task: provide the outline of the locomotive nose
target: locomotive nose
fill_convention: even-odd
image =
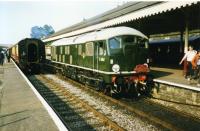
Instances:
[[[124,44],[123,48],[123,52],[124,56],[128,56],[127,57],[132,55],[134,52],[136,48],[136,45],[132,44]]]

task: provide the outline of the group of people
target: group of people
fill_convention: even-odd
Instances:
[[[200,50],[196,51],[195,49],[194,51],[192,46],[189,46],[189,51],[186,53],[185,54],[183,58],[182,59],[179,64],[183,64],[182,63],[186,58],[187,64],[187,69],[186,76],[185,76],[188,80],[190,83],[190,80],[194,79],[198,79],[197,84],[198,87],[200,87]]]

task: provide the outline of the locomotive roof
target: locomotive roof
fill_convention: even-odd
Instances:
[[[67,45],[78,44],[92,41],[105,40],[111,38],[115,36],[126,35],[134,35],[142,37],[147,39],[147,37],[139,31],[135,29],[128,27],[112,27],[114,28],[109,28],[98,30],[93,32],[80,35],[66,38],[63,38],[53,42],[51,45],[54,46]]]

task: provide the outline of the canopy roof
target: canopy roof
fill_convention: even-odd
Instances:
[[[101,40],[105,40],[111,38],[115,36],[128,35],[132,35],[139,36],[143,38],[147,39],[147,37],[139,31],[129,27],[112,27],[114,28],[109,28],[103,29],[88,33],[80,35],[67,38],[63,38],[59,40],[53,42],[52,45],[53,46],[66,45],[77,44],[93,41]]]
[[[48,37],[43,40],[45,42],[51,41],[66,37],[70,37],[88,32],[90,32],[95,30],[113,26],[119,25],[123,23],[126,23],[131,21],[149,17],[155,15],[160,14],[164,12],[168,12],[185,7],[190,6],[197,3],[197,1],[175,1],[177,2],[171,1],[167,1],[169,2],[130,2],[124,5],[118,7],[114,9],[92,18],[79,23],[59,31]]]

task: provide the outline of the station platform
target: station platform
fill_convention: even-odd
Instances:
[[[193,87],[197,87],[197,81],[195,80],[191,80],[189,83],[188,81],[183,75],[183,70],[175,68],[167,68],[155,67],[151,67],[151,72],[153,75],[155,79],[162,80],[164,81],[171,82],[184,85]]]
[[[17,68],[12,61],[9,63],[5,63],[2,67],[0,64],[0,130],[3,131],[55,131],[59,130],[59,129],[46,109],[34,93],[33,91],[22,76]]]

